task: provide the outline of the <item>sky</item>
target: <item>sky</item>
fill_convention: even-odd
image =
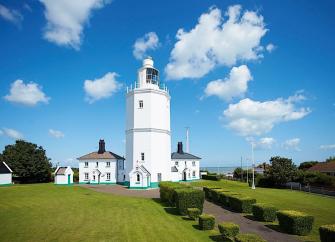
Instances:
[[[335,154],[335,80],[335,30],[335,1],[221,1],[134,1],[74,0],[0,1],[0,151],[17,139],[22,139],[43,146],[48,156],[54,164],[78,166],[76,158],[98,149],[98,139],[105,139],[107,149],[123,156],[125,151],[125,89],[136,81],[137,70],[146,56],[152,56],[156,68],[160,70],[160,80],[169,87],[171,98],[171,127],[172,151],[179,140],[185,142],[186,127],[190,127],[190,153],[202,157],[201,166],[238,166],[242,157],[243,165],[250,164],[252,144],[256,163],[268,162],[271,156],[282,156],[290,158],[296,163],[313,160],[322,161]]]

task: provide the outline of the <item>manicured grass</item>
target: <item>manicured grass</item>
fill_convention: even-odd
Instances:
[[[52,184],[36,184],[34,185],[18,185],[6,187],[0,187],[0,241],[116,241],[211,241],[209,237],[213,231],[207,232],[197,230],[193,226],[198,222],[185,220],[181,217],[167,213],[161,204],[151,199],[125,197],[101,193],[75,186],[56,186]]]
[[[224,180],[218,181],[203,181],[192,182],[192,186],[207,186],[209,185],[217,187],[221,187],[227,190],[235,191],[241,194],[249,196],[256,199],[258,203],[267,203],[273,205],[279,209],[290,210],[295,210],[304,212],[314,216],[315,220],[311,235],[299,237],[303,240],[311,241],[319,241],[319,237],[318,230],[321,225],[328,224],[335,224],[335,198],[328,197],[302,192],[283,189],[257,188],[254,190],[250,189],[247,184],[240,182]]]

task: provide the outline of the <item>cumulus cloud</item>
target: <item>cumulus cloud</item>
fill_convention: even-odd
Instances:
[[[81,41],[83,34],[84,25],[88,22],[92,14],[93,10],[99,9],[103,7],[111,1],[103,0],[56,0],[58,1],[50,0],[39,0],[44,5],[45,9],[44,14],[47,21],[46,26],[44,30],[44,38],[49,41],[61,46],[66,46],[71,47],[77,50],[80,48]]]
[[[154,32],[148,32],[150,33],[146,33],[143,37],[137,39],[133,47],[133,54],[135,58],[140,60],[144,58],[148,50],[154,50],[158,48],[159,46],[159,39],[156,33]]]
[[[54,137],[57,138],[63,138],[65,136],[63,132],[59,131],[60,130],[49,129],[49,134]]]
[[[322,145],[321,144],[320,149],[325,150],[330,150],[335,149],[335,144],[330,144],[326,145]]]
[[[271,131],[274,126],[280,123],[301,119],[311,112],[309,108],[302,107],[298,107],[298,102],[303,99],[303,94],[297,94],[286,99],[280,98],[273,100],[261,102],[252,100],[248,98],[241,100],[235,104],[230,104],[226,110],[224,110],[222,118],[228,122],[227,127],[235,131],[240,135],[245,136],[261,135]]]
[[[290,149],[298,151],[300,151],[299,145],[300,143],[300,139],[298,138],[291,138],[293,139],[289,139],[284,142],[283,145],[284,148],[289,150]]]
[[[270,53],[276,49],[276,46],[273,44],[271,43],[266,46],[266,50]]]
[[[23,16],[18,11],[10,9],[1,4],[0,5],[0,17],[1,17],[5,20],[14,24],[19,27],[23,19]]]
[[[248,87],[248,83],[252,78],[250,71],[246,65],[240,65],[242,66],[232,68],[228,77],[223,80],[221,79],[215,80],[208,83],[205,89],[205,96],[216,96],[224,100],[229,101],[234,97],[239,97],[243,96],[246,91]]]
[[[48,103],[48,102],[50,98],[46,96],[46,94],[42,91],[42,87],[40,86],[36,83],[32,82],[25,84],[22,80],[18,79],[11,84],[10,93],[4,97],[6,100],[15,103],[17,103],[29,106],[34,106],[38,104],[39,102],[44,103]]]
[[[235,65],[237,61],[242,61],[255,60],[262,57],[262,52],[264,48],[260,45],[261,39],[267,32],[262,15],[260,15],[256,12],[247,10],[243,12],[240,5],[235,5],[229,7],[223,17],[219,8],[211,8],[208,12],[201,15],[196,26],[188,32],[183,29],[179,29],[176,35],[177,40],[171,53],[169,62],[165,69],[167,75],[167,79],[173,80],[177,80],[185,78],[200,78],[209,72],[217,66],[230,66]]]
[[[93,80],[85,80],[84,83],[84,89],[86,93],[86,100],[90,103],[92,103],[96,101],[101,99],[110,97],[113,93],[117,92],[122,86],[122,84],[118,82],[117,82],[116,78],[118,74],[114,72],[108,72],[108,73],[103,76],[103,77]]]
[[[0,130],[0,135],[4,135],[8,137],[16,140],[21,139],[24,137],[23,134],[16,130],[8,128],[2,128],[4,129]]]

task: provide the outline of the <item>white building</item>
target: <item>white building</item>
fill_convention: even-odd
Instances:
[[[111,184],[122,183],[125,181],[124,164],[124,158],[112,152],[105,150],[105,144],[104,140],[99,140],[99,150],[96,152],[92,152],[79,158],[79,183],[86,184],[84,183],[95,184]]]
[[[183,151],[183,146],[182,142],[178,142],[177,151],[172,153],[171,156],[171,169],[172,175],[171,180],[176,182],[181,181],[187,181],[196,180],[200,179],[200,160],[201,158]]]
[[[12,184],[12,171],[8,165],[4,162],[0,162],[0,185],[7,185]]]
[[[138,77],[134,87],[127,88],[126,103],[126,182],[130,188],[149,188],[158,187],[159,181],[174,181],[199,179],[199,164],[200,158],[182,151],[182,143],[180,152],[171,153],[170,118],[170,96],[167,88],[161,85],[159,78],[159,71],[154,68],[152,59],[148,58],[143,61],[143,65],[138,71]]]
[[[57,167],[54,173],[54,184],[61,185],[69,185],[73,184],[73,175],[74,173],[70,166],[64,167],[59,167],[61,166]]]

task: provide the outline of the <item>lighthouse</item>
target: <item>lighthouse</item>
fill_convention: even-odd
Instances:
[[[134,85],[127,88],[126,99],[126,170],[125,181],[130,188],[143,188],[158,187],[159,181],[167,181],[171,180],[171,145],[170,122],[170,96],[167,88],[160,82],[159,71],[154,67],[154,63],[151,56],[143,60],[142,66],[138,71],[137,80]]]

